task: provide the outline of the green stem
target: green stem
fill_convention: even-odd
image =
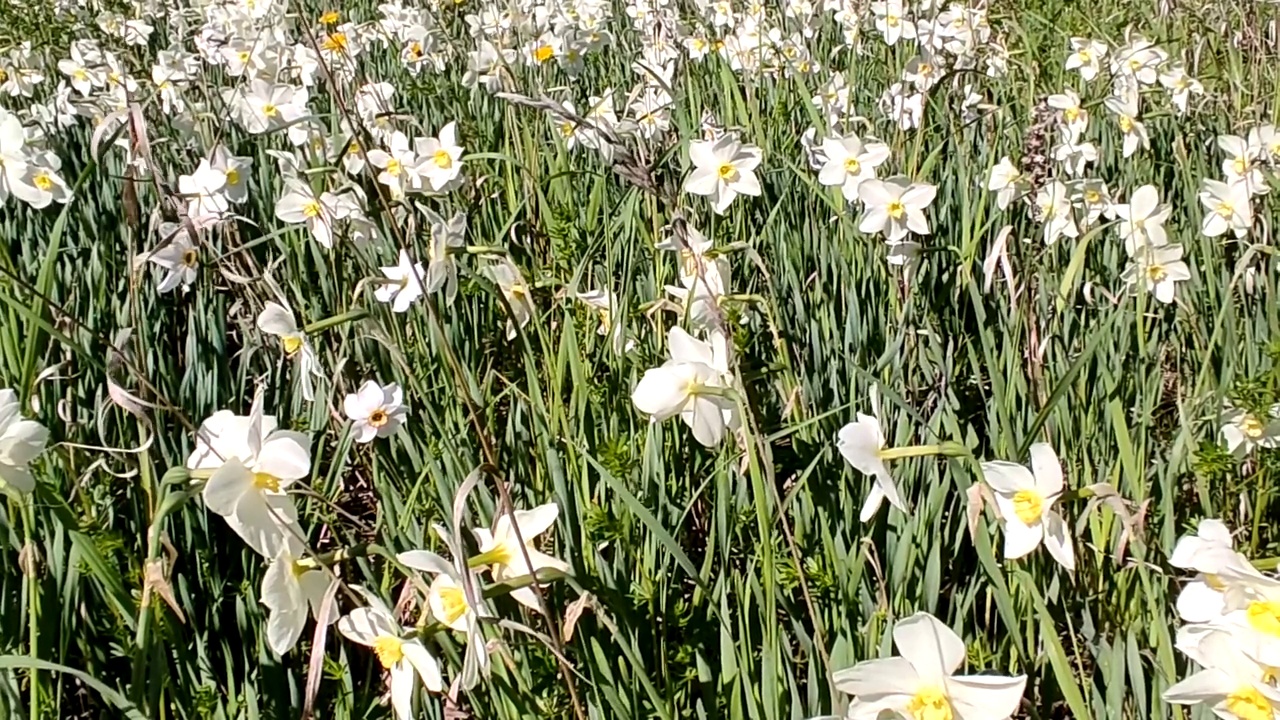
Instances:
[[[954,457],[963,457],[971,455],[969,450],[961,444],[953,441],[948,441],[940,444],[909,446],[885,449],[880,451],[879,455],[882,460],[890,460],[917,457],[939,455]]]
[[[38,620],[39,600],[39,588],[33,538],[35,518],[34,513],[34,498],[26,497],[22,501],[23,531],[24,537],[22,569],[26,579],[28,610],[29,655],[33,662],[29,679],[29,720],[36,720],[40,717],[39,704],[39,675],[35,665],[39,660],[38,644],[39,630]]]
[[[344,313],[320,320],[305,326],[304,332],[309,335],[321,332],[335,326],[349,322],[355,322],[363,319],[369,316],[369,311],[363,308],[359,308]]]

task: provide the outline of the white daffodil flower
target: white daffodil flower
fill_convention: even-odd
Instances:
[[[457,212],[447,220],[430,210],[425,210],[431,229],[431,241],[428,247],[428,263],[427,272],[424,277],[426,293],[433,293],[443,290],[446,304],[452,304],[457,292],[457,263],[454,257],[455,249],[464,247],[467,228],[467,215],[463,212]]]
[[[1108,49],[1104,43],[1086,38],[1078,37],[1073,37],[1069,40],[1073,51],[1065,63],[1065,69],[1069,71],[1076,70],[1084,81],[1089,82],[1096,78],[1100,71],[1100,60],[1106,56]]]
[[[371,648],[382,666],[390,675],[391,701],[397,720],[413,720],[412,704],[413,690],[419,683],[429,691],[438,693],[443,691],[444,686],[439,662],[413,634],[414,630],[400,625],[391,611],[379,598],[362,588],[357,588],[370,605],[354,610],[339,621],[338,629],[349,640]]]
[[[597,334],[609,337],[611,346],[615,353],[622,354],[631,350],[635,344],[634,340],[627,338],[625,332],[625,324],[614,317],[616,299],[613,293],[603,288],[582,293],[575,293],[574,297],[591,308],[598,314],[600,321]]]
[[[1269,416],[1260,417],[1243,409],[1226,407],[1221,417],[1221,427],[1220,432],[1226,444],[1227,450],[1238,458],[1243,458],[1256,448],[1270,449],[1280,444],[1280,405],[1272,407]]]
[[[1181,245],[1165,245],[1156,247],[1139,247],[1123,274],[1124,281],[1136,293],[1140,284],[1160,302],[1168,304],[1173,302],[1176,290],[1176,283],[1191,279],[1190,271],[1186,263],[1182,261],[1183,249]]]
[[[319,361],[305,333],[298,327],[291,311],[276,302],[268,302],[257,318],[256,325],[263,332],[280,338],[283,352],[287,358],[296,362],[299,380],[304,398],[309,402],[314,400],[313,377],[324,377],[319,367]]]
[[[952,630],[929,613],[920,612],[896,623],[893,630],[894,645],[901,656],[861,662],[851,668],[835,672],[833,677],[837,690],[855,696],[846,716],[847,720],[875,720],[887,712],[897,717],[919,720],[1001,720],[1011,717],[1018,708],[1025,688],[1026,676],[1011,677],[996,675],[959,676],[954,674],[966,660],[964,641]]]
[[[136,269],[148,262],[166,271],[157,284],[157,292],[162,294],[167,293],[180,286],[185,293],[196,280],[199,267],[199,253],[184,224],[178,223],[161,223],[157,231],[163,246],[152,251],[135,256],[134,263]]]
[[[1068,188],[1060,181],[1055,180],[1040,189],[1036,195],[1035,202],[1043,228],[1043,237],[1046,245],[1052,245],[1060,237],[1077,238],[1080,232],[1074,218]]]
[[[48,430],[40,423],[22,418],[20,402],[14,389],[0,389],[0,485],[18,493],[29,493],[34,489],[35,483],[28,466],[44,449],[48,439]]]
[[[403,391],[396,383],[383,386],[373,379],[364,383],[356,393],[346,395],[343,406],[346,416],[352,423],[352,436],[357,443],[367,443],[377,438],[389,437],[403,424],[408,411],[403,405]]]
[[[1056,454],[1048,444],[1036,443],[1030,447],[1031,470],[1019,464],[1005,461],[990,461],[982,463],[984,479],[994,492],[997,510],[1004,523],[1005,542],[1004,555],[1006,559],[1016,559],[1026,555],[1043,543],[1053,558],[1069,571],[1074,570],[1075,560],[1070,535],[1065,521],[1051,509],[1064,490],[1062,470]]]
[[[1012,202],[1026,194],[1030,189],[1030,183],[1008,156],[1004,156],[997,165],[991,168],[986,186],[989,191],[996,192],[996,206],[1001,210],[1007,209]]]
[[[921,235],[930,235],[930,228],[924,211],[932,202],[936,194],[936,186],[922,183],[913,183],[900,176],[883,180],[869,179],[859,185],[859,197],[865,205],[866,211],[859,223],[859,230],[864,233],[883,233],[888,241],[893,242],[903,239],[910,233]]]
[[[843,426],[836,436],[837,448],[844,459],[853,467],[863,473],[872,477],[873,481],[871,490],[864,501],[859,520],[866,523],[874,516],[884,500],[888,499],[892,506],[905,513],[906,507],[897,487],[887,469],[882,456],[885,440],[878,419],[858,412],[856,421]]]
[[[1195,571],[1196,577],[1184,585],[1177,598],[1176,608],[1180,617],[1189,623],[1212,623],[1216,625],[1225,613],[1224,576],[1233,579],[1255,579],[1262,576],[1245,557],[1234,550],[1232,537],[1225,524],[1215,519],[1201,520],[1196,534],[1180,537],[1168,562],[1175,567]]]
[[[1253,223],[1253,211],[1249,189],[1245,182],[1238,179],[1226,182],[1206,178],[1202,182],[1202,188],[1197,196],[1206,210],[1201,227],[1202,233],[1207,237],[1218,237],[1230,231],[1236,238],[1244,238],[1249,232]]]
[[[263,578],[260,593],[261,603],[268,608],[267,637],[269,646],[279,655],[285,655],[296,645],[304,629],[309,615],[319,620],[323,600],[332,580],[321,567],[300,565],[304,549],[301,542],[291,535],[285,535]]]
[[[287,493],[287,486],[311,473],[310,438],[303,433],[277,429],[276,417],[263,414],[259,397],[249,416],[239,416],[228,410],[219,411],[203,422],[197,434],[197,446],[185,464],[189,470],[210,473],[201,494],[206,506],[213,512],[223,517],[254,551],[268,558],[276,557],[284,537],[291,534],[302,535],[298,525],[296,508]]]
[[[508,319],[506,337],[511,340],[517,336],[517,328],[523,328],[533,318],[534,310],[530,289],[518,267],[507,258],[503,257],[481,268],[480,273],[497,285],[505,298],[512,314]]]
[[[722,441],[726,428],[736,424],[736,407],[726,393],[731,384],[727,372],[727,347],[724,342],[712,343],[695,339],[680,327],[672,327],[668,333],[669,360],[660,367],[647,370],[632,392],[631,399],[638,410],[650,416],[652,422],[660,422],[677,415],[692,429],[695,439],[704,446],[713,447]]]
[[[414,263],[406,250],[402,248],[399,253],[397,266],[385,266],[380,268],[387,281],[379,285],[374,292],[375,299],[380,302],[390,304],[394,313],[406,312],[412,304],[424,294],[421,282],[426,278],[427,270],[419,263]]]
[[[1200,639],[1194,659],[1204,668],[1167,689],[1162,696],[1165,702],[1183,705],[1205,705],[1218,717],[1242,720],[1270,720],[1280,714],[1280,691],[1271,684],[1274,668],[1261,663],[1241,647],[1237,638],[1226,632],[1214,631],[1206,634]]]
[[[536,549],[535,540],[554,525],[558,515],[558,504],[549,503],[531,509],[501,515],[497,520],[492,531],[485,528],[476,528],[472,530],[479,547],[480,554],[470,560],[470,564],[487,566],[495,581],[502,582],[526,576],[544,568],[550,568],[569,573],[569,567],[566,563]],[[541,610],[534,591],[530,586],[513,590],[511,596],[523,605],[535,611]],[[524,560],[527,552],[528,563]]]
[[[695,141],[690,144],[689,156],[694,168],[684,182],[683,189],[692,194],[709,197],[715,214],[723,214],[738,195],[759,196],[762,189],[754,171],[762,160],[760,148],[742,143],[733,135],[726,135],[716,140]]]
[[[1158,247],[1168,244],[1167,233],[1163,226],[1171,214],[1170,205],[1160,203],[1157,189],[1152,185],[1145,185],[1134,191],[1128,203],[1112,205],[1112,211],[1119,220],[1118,231],[1129,255],[1133,256],[1139,247],[1146,246]]]
[[[426,138],[415,138],[415,151],[420,161],[418,169],[432,191],[438,193],[446,192],[459,184],[461,179],[463,149],[456,141],[456,123],[450,122],[441,129],[438,137]]]
[[[864,143],[854,133],[849,135],[826,138],[822,141],[821,148],[826,157],[826,161],[819,173],[819,181],[823,186],[840,187],[843,197],[851,203],[859,199],[858,189],[864,180],[875,179],[875,169],[886,161],[890,154],[889,147],[883,143],[873,142]]]

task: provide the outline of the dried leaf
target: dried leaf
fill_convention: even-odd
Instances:
[[[156,592],[169,607],[180,622],[185,624],[186,618],[174,595],[172,587],[166,575],[165,563],[162,559],[156,558],[147,561],[144,573],[144,583],[143,594],[141,603],[143,608],[147,607],[152,592]]]
[[[313,635],[304,690],[304,704],[300,720],[310,720],[314,713],[314,706],[321,680],[327,635],[336,606],[336,594],[340,584],[335,580],[330,585],[321,601]]]
[[[594,597],[589,593],[584,593],[567,608],[562,631],[562,638],[564,643],[568,644],[571,642],[577,623],[584,611],[594,606]]]
[[[984,495],[983,490],[985,486],[981,483],[973,483],[966,492],[967,500],[967,505],[966,518],[971,542],[975,540],[978,527],[978,523],[984,508]]]

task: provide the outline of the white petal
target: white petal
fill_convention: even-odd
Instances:
[[[923,612],[919,612],[895,624],[893,631],[894,644],[900,655],[908,660],[915,669],[922,683],[938,685],[961,665],[966,657],[964,643],[958,635],[934,616]]]
[[[1011,495],[1023,489],[1030,489],[1035,487],[1035,478],[1027,468],[1019,464],[1005,461],[988,461],[981,464],[984,478],[988,485],[997,493]]]
[[[1024,693],[1026,681],[1025,676],[1010,677],[996,676],[955,676],[946,681],[947,689],[957,720],[1005,720],[1010,717],[1017,711]]]
[[[1043,539],[1046,549],[1057,562],[1070,572],[1075,570],[1075,558],[1072,540],[1067,526],[1062,517],[1055,512],[1050,511],[1046,514],[1043,531],[1044,535]]]
[[[1005,527],[1004,558],[1009,559],[1015,559],[1023,557],[1039,546],[1043,537],[1043,527],[1041,522],[1029,527],[1014,515],[1005,516]]]
[[[224,517],[231,515],[242,497],[253,488],[252,473],[236,458],[231,458],[213,473],[204,486],[202,496],[206,506],[213,512]]]
[[[422,645],[415,641],[406,641],[402,648],[405,657],[416,671],[425,687],[430,691],[440,693],[443,689],[443,682],[439,663]]]

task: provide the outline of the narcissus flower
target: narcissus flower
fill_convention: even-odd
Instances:
[[[984,479],[995,493],[996,508],[1004,522],[1005,541],[1004,555],[1008,560],[1024,557],[1043,542],[1053,558],[1069,571],[1074,569],[1074,552],[1067,526],[1060,515],[1051,509],[1063,492],[1063,474],[1056,454],[1048,444],[1036,443],[1030,447],[1031,470],[1019,464],[1003,461],[990,461],[982,463]]]
[[[1173,303],[1177,283],[1191,279],[1190,270],[1182,258],[1183,250],[1181,245],[1166,245],[1153,247],[1139,247],[1123,275],[1125,281],[1136,293],[1140,286],[1162,303]]]
[[[282,350],[287,358],[296,362],[303,395],[307,401],[312,401],[314,397],[313,377],[324,377],[319,368],[319,361],[304,331],[299,328],[291,311],[276,302],[268,302],[257,318],[256,325],[263,332],[280,338]]]
[[[357,443],[368,443],[375,439],[392,435],[404,421],[408,411],[403,405],[403,393],[400,387],[394,383],[384,386],[373,380],[364,383],[356,393],[346,395],[343,406],[348,419],[352,421],[352,436]]]
[[[965,661],[966,653],[963,639],[931,614],[920,612],[898,622],[893,628],[893,639],[900,656],[861,662],[851,668],[835,672],[833,677],[837,690],[855,696],[846,716],[850,720],[876,720],[888,712],[891,716],[916,720],[1002,720],[1011,716],[1018,708],[1025,688],[1026,676],[1011,677],[996,675],[958,676],[954,674]]]
[[[472,529],[479,547],[480,554],[469,561],[473,567],[487,566],[496,581],[502,582],[525,576],[544,568],[550,568],[567,573],[570,567],[562,561],[536,549],[535,540],[554,525],[558,514],[558,504],[549,503],[531,509],[500,515],[492,531],[485,528]],[[523,587],[512,591],[511,596],[529,609],[540,610],[533,588]]]
[[[878,419],[858,412],[856,422],[850,423],[841,428],[836,438],[837,448],[844,459],[857,470],[873,478],[873,484],[860,512],[860,520],[865,523],[874,516],[885,498],[900,511],[906,512],[906,507],[895,483],[888,471],[882,456],[885,441]]]
[[[1262,416],[1242,409],[1227,407],[1222,414],[1220,431],[1229,452],[1239,458],[1246,456],[1255,448],[1272,448],[1280,443],[1280,405],[1271,407],[1269,415]]]
[[[633,391],[631,398],[637,409],[646,414],[656,423],[677,415],[692,429],[695,439],[706,447],[718,445],[736,416],[736,407],[727,394],[730,384],[726,359],[722,343],[714,344],[696,339],[679,327],[672,327],[668,334],[669,360],[660,367],[647,370]]]
[[[684,190],[693,194],[709,197],[716,214],[722,214],[739,194],[757,196],[761,194],[761,188],[754,171],[761,161],[761,153],[758,147],[741,143],[734,135],[728,134],[716,140],[695,141],[690,144],[689,155],[694,169],[684,182]]]
[[[912,182],[901,176],[882,180],[871,179],[860,183],[858,193],[866,207],[866,211],[859,224],[859,231],[866,233],[883,233],[888,241],[893,242],[905,238],[909,232],[919,235],[929,235],[930,229],[924,211],[932,202],[936,194],[936,186]]]
[[[856,135],[851,134],[841,137],[825,138],[820,146],[827,159],[819,174],[819,182],[825,186],[839,187],[845,199],[850,202],[858,201],[859,197],[858,190],[863,181],[875,178],[875,169],[888,159],[890,152],[887,145],[877,142],[868,142],[864,144]]]
[[[0,485],[19,493],[30,493],[36,485],[29,471],[29,464],[44,450],[48,436],[48,430],[37,422],[22,418],[20,403],[14,389],[0,389]]]
[[[1184,705],[1206,705],[1216,716],[1241,720],[1270,720],[1280,714],[1280,692],[1272,683],[1274,669],[1260,662],[1248,653],[1236,637],[1226,631],[1212,631],[1203,636],[1194,650],[1193,658],[1203,669],[1169,688],[1161,695],[1165,702]]]
[[[507,322],[507,338],[512,339],[517,335],[517,328],[523,328],[532,318],[534,311],[530,288],[518,267],[508,259],[504,257],[482,268],[480,272],[499,287],[511,312]]]
[[[439,662],[413,634],[414,629],[400,626],[392,612],[379,598],[362,588],[356,588],[370,605],[354,610],[339,621],[338,629],[349,640],[371,648],[383,668],[389,671],[392,706],[398,720],[411,720],[413,716],[412,707],[413,690],[419,683],[431,692],[442,693],[444,685]]]
[[[228,410],[219,411],[203,422],[197,434],[197,446],[186,462],[187,469],[208,474],[202,493],[205,504],[211,511],[223,517],[254,551],[268,558],[275,558],[286,535],[302,535],[297,523],[297,511],[287,492],[288,486],[310,474],[310,438],[302,433],[277,429],[276,417],[263,415],[260,398],[248,416],[239,416]]]
[[[383,266],[381,270],[387,281],[379,285],[374,292],[375,297],[379,302],[391,304],[393,313],[402,313],[408,310],[412,303],[423,295],[423,288],[421,282],[425,280],[427,271],[420,263],[414,263],[406,250],[402,248],[399,253],[398,264],[394,266]]]
[[[302,542],[287,534],[263,577],[260,594],[262,603],[268,608],[267,637],[269,646],[279,655],[284,655],[295,646],[302,633],[309,615],[320,618],[320,608],[331,581],[327,573],[319,566],[299,564],[303,554]]]

